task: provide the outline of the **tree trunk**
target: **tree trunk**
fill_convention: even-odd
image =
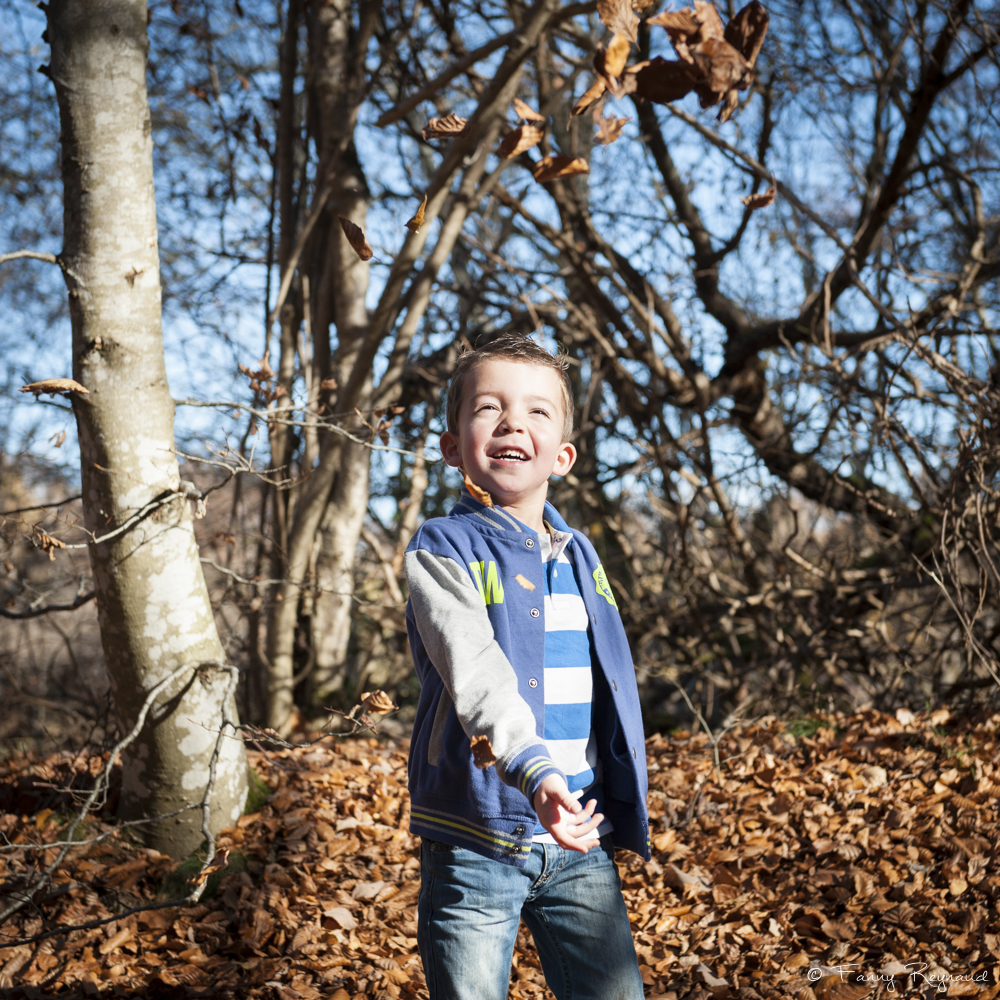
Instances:
[[[120,724],[130,730],[147,691],[181,665],[192,669],[154,708],[143,732],[125,753],[120,811],[123,820],[159,816],[199,802],[207,786],[210,760],[223,719],[238,721],[234,697],[223,703],[229,677],[220,667],[225,661],[200,563],[190,508],[174,454],[173,411],[163,357],[156,215],[153,181],[151,122],[146,89],[146,6],[142,0],[53,0],[47,11],[52,51],[51,73],[60,108],[65,231],[62,261],[68,287],[73,337],[73,375],[90,393],[73,397],[80,442],[85,527],[97,537],[113,531],[152,504],[159,504],[110,541],[90,546],[102,638]],[[247,795],[247,763],[240,740],[223,739],[212,797],[211,824],[217,830],[236,822]],[[189,809],[143,829],[149,844],[175,857],[186,856],[201,844],[200,811]]]

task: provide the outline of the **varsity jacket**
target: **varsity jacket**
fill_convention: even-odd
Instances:
[[[544,656],[545,636],[543,567],[538,534],[501,509],[483,506],[466,491],[447,517],[427,520],[412,538],[404,558],[408,586],[407,629],[415,667],[422,685],[409,754],[410,831],[516,866],[526,865],[537,820],[531,800],[543,778],[558,771],[544,743]],[[647,780],[643,730],[633,663],[615,599],[595,550],[585,535],[568,527],[551,504],[545,503],[544,519],[555,529],[572,532],[575,566],[590,621],[593,670],[593,724],[602,767],[605,816],[613,823],[613,843],[649,859]],[[496,757],[493,766],[475,766],[472,743]]]

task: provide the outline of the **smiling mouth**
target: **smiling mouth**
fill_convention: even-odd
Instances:
[[[525,462],[529,460],[527,455],[522,451],[518,449],[505,449],[489,456],[492,460],[513,461]]]

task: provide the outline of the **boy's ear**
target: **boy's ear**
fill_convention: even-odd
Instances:
[[[457,436],[449,432],[445,432],[440,437],[440,449],[447,465],[454,467],[460,467],[462,463],[458,440]]]
[[[577,450],[573,444],[569,442],[565,442],[561,445],[557,454],[552,472],[553,475],[564,476],[570,471],[576,460],[577,456]]]

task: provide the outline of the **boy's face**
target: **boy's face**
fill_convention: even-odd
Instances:
[[[566,475],[576,459],[576,447],[562,440],[565,416],[561,379],[557,372],[549,368],[518,361],[491,359],[483,362],[469,372],[463,390],[457,434],[445,433],[441,439],[442,452],[448,464],[456,467],[461,465],[474,483],[491,494],[495,502],[502,506],[516,506],[540,499],[543,504],[550,474]]]

